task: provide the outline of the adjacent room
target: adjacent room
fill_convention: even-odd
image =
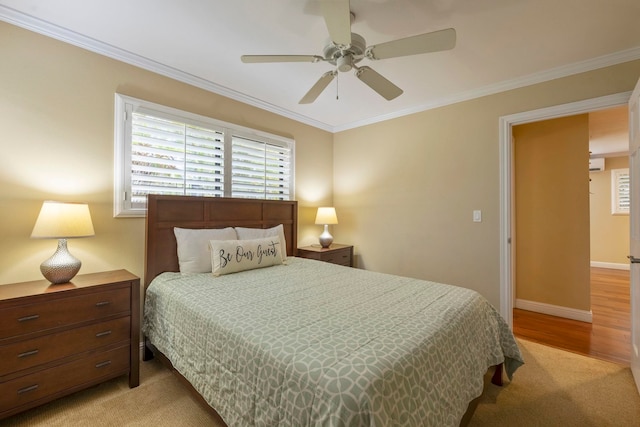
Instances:
[[[0,191],[0,425],[307,426],[355,426],[634,425],[640,417],[640,269],[640,158],[640,25],[640,3],[634,0],[542,0],[471,2],[444,0],[253,0],[131,1],[0,0],[0,115],[2,119]]]

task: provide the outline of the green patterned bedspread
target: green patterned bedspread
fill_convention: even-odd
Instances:
[[[505,362],[509,377],[523,362],[513,334],[496,310],[479,293],[464,288],[344,267],[311,260],[291,257],[288,264],[217,277],[208,274],[186,275],[165,272],[153,281],[146,292],[143,331],[149,340],[170,359],[177,370],[186,377],[229,426],[336,426],[457,426],[471,401],[482,393],[484,374],[490,366]]]

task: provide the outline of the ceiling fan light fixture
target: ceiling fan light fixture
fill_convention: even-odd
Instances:
[[[353,67],[353,63],[351,55],[344,55],[346,56],[339,57],[336,62],[337,67],[338,71],[342,72],[346,72],[350,71]]]

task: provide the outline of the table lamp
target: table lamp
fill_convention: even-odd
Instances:
[[[329,232],[328,225],[338,224],[336,212],[334,207],[319,207],[316,215],[315,224],[320,225],[324,225],[324,229],[323,233],[319,236],[319,240],[320,244],[323,248],[328,248],[333,241],[333,236]]]
[[[54,284],[67,283],[78,273],[82,262],[70,254],[67,248],[67,238],[73,238],[94,236],[94,231],[88,206],[87,204],[44,201],[30,238],[58,238],[58,248],[53,255],[41,264],[40,269],[45,278]]]

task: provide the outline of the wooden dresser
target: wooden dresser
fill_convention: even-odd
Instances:
[[[334,243],[327,248],[323,248],[320,246],[312,245],[314,246],[299,247],[297,253],[299,257],[308,258],[345,266],[353,267],[353,246]]]
[[[45,280],[4,285],[0,286],[0,419],[127,373],[130,387],[136,387],[139,383],[140,279],[125,269],[77,276],[70,283],[53,285]]]

